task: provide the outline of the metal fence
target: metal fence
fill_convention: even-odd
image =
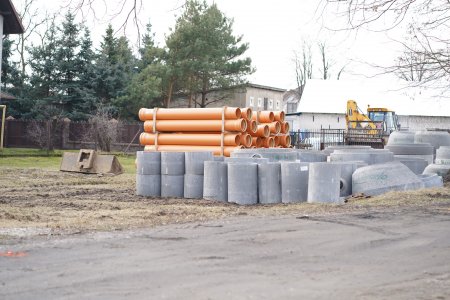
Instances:
[[[345,129],[318,129],[316,130],[302,130],[294,131],[290,133],[291,137],[291,144],[296,148],[304,148],[311,149],[322,150],[326,147],[332,145],[343,145],[345,141]]]
[[[343,145],[367,145],[376,148],[383,148],[384,142],[384,138],[382,129],[318,129],[316,130],[302,130],[290,132],[292,146],[296,148],[300,148],[322,150],[328,146]]]

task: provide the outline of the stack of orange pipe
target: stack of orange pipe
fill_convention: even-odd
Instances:
[[[223,107],[221,108],[206,108],[152,109],[142,108],[139,112],[139,119],[144,122],[144,131],[140,136],[140,143],[145,146],[145,151],[212,151],[216,155],[230,156],[231,152],[239,148],[286,147],[290,146],[289,128],[289,124],[284,121],[284,111],[261,111],[254,114],[250,108]]]

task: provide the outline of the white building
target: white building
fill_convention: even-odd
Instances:
[[[396,112],[399,117],[400,128],[408,128],[412,130],[420,130],[432,128],[450,129],[450,99],[437,95],[435,90],[407,86],[405,82],[395,81],[386,82],[372,79],[362,80],[316,80],[312,79],[307,81],[306,86],[295,113],[288,113],[287,119],[294,131],[305,129],[342,129],[346,128],[345,115],[347,100],[355,100],[362,111],[366,113],[368,105],[372,107],[385,107]]]

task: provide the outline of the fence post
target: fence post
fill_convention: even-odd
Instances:
[[[61,136],[61,143],[62,149],[69,149],[69,142],[70,124],[71,120],[68,118],[64,118],[63,121]]]

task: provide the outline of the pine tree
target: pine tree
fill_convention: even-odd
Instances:
[[[166,41],[169,53],[169,57],[178,81],[182,81],[182,87],[191,94],[198,91],[201,96],[200,106],[204,107],[216,99],[207,100],[207,96],[213,91],[225,91],[246,83],[245,76],[254,72],[250,58],[241,58],[248,49],[248,44],[242,42],[242,36],[234,36],[232,29],[233,21],[225,16],[218,8],[216,4],[209,6],[205,2],[201,3],[194,0],[188,0],[186,4],[184,13],[178,19],[174,30],[168,37]]]
[[[68,112],[71,119],[77,119],[84,118],[83,112],[77,111],[77,107],[81,106],[82,99],[80,98],[79,91],[79,73],[80,75],[78,53],[80,45],[79,33],[80,29],[78,25],[74,21],[74,15],[70,13],[67,13],[60,29],[60,35],[57,41],[57,48],[55,57],[55,61],[57,69],[57,76],[58,100],[60,104],[62,104],[64,110]]]

